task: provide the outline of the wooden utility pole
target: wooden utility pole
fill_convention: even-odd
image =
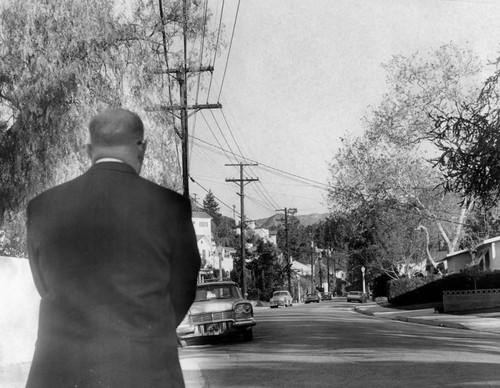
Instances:
[[[330,282],[330,250],[328,249],[326,249],[327,256],[327,281],[328,293],[331,293]]]
[[[311,253],[310,251],[311,257],[311,293],[315,293],[314,282],[314,242],[311,238]]]
[[[188,117],[202,109],[209,109],[222,108],[222,104],[218,103],[214,104],[188,105],[187,90],[187,85],[188,73],[209,71],[213,73],[213,66],[201,66],[197,68],[189,68],[187,64],[187,48],[188,8],[186,0],[183,0],[183,65],[176,69],[168,69],[168,62],[166,71],[160,70],[155,73],[174,74],[175,79],[179,82],[180,96],[179,105],[161,106],[153,108],[146,108],[147,111],[166,110],[174,111],[175,110],[180,110],[180,115],[173,115],[181,120],[181,131],[176,130],[177,135],[180,136],[182,148],[182,166],[183,188],[183,195],[189,199],[189,188],[188,145],[189,136],[188,135]],[[195,110],[189,115],[188,110]],[[166,47],[165,45],[165,56],[167,56]],[[163,20],[162,9],[161,14]]]
[[[241,163],[237,164],[225,164],[225,166],[240,166],[240,179],[226,179],[226,182],[232,182],[239,183],[240,188],[240,192],[237,193],[240,197],[241,215],[240,213],[241,221],[240,227],[241,247],[241,253],[242,275],[241,277],[242,281],[242,288],[243,294],[246,299],[247,296],[247,292],[245,270],[245,230],[244,232],[245,224],[244,199],[244,188],[245,184],[255,181],[258,181],[258,178],[244,178],[244,174],[243,174],[245,166],[256,166],[259,164],[251,164]]]
[[[292,295],[291,278],[291,265],[289,249],[288,223],[288,214],[294,215],[297,211],[297,209],[295,208],[289,208],[291,209],[283,208],[285,209],[280,209],[276,210],[277,212],[284,211],[285,217],[284,222],[285,220],[285,248],[287,263],[287,268],[288,286],[288,290]]]

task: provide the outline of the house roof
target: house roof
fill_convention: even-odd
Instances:
[[[193,211],[192,214],[192,218],[207,218],[212,219],[212,217],[210,215],[203,211]]]
[[[497,237],[490,238],[485,240],[481,243],[478,244],[477,247],[478,248],[488,244],[493,243],[499,241],[500,241],[500,236],[495,236]]]
[[[432,254],[435,262],[437,263],[445,260],[446,259],[448,254],[447,251],[433,251]]]
[[[199,241],[202,239],[204,239],[210,243],[211,243],[210,239],[205,235],[196,235],[196,240]]]
[[[495,236],[497,237],[494,237],[484,240],[483,244],[484,243],[489,243],[493,242],[500,241],[500,236]]]
[[[452,257],[460,255],[460,254],[469,253],[469,250],[467,249],[463,250],[457,251],[447,254],[446,257],[447,259]]]

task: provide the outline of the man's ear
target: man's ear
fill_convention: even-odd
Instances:
[[[138,160],[139,159],[141,163],[143,162],[147,147],[147,142],[146,140],[142,142],[140,146],[140,152],[138,156]]]
[[[90,144],[86,144],[85,146],[87,154],[90,160],[92,161],[93,157],[93,152],[92,145]]]

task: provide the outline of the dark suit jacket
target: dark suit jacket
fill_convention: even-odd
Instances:
[[[193,301],[200,262],[192,220],[190,202],[180,195],[141,178],[129,165],[105,161],[95,165],[80,177],[42,193],[29,203],[27,227],[29,260],[35,283],[41,296],[37,344],[27,386],[52,388],[77,387],[180,387],[184,385],[178,359],[176,329]]]

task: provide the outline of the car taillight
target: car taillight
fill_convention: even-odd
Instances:
[[[247,314],[252,312],[252,305],[249,303],[240,303],[236,305],[235,305],[234,309],[236,313],[247,313]]]

